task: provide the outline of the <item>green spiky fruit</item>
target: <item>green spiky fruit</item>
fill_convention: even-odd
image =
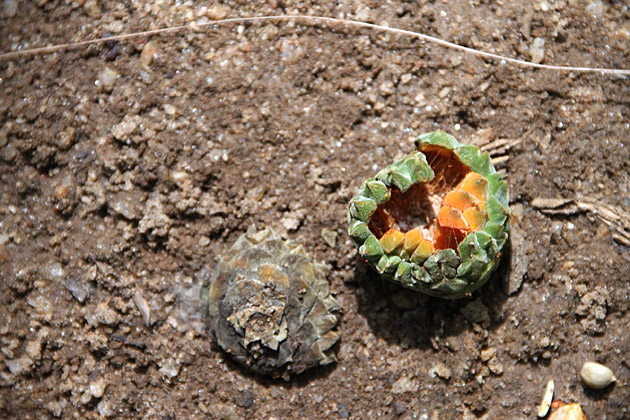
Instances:
[[[504,175],[497,173],[488,155],[476,147],[459,142],[453,137],[440,130],[420,136],[416,141],[417,150],[388,166],[362,184],[357,195],[350,201],[348,212],[348,233],[364,259],[385,278],[409,288],[444,298],[459,298],[467,295],[485,283],[498,266],[502,251],[508,239],[510,218],[508,186]]]

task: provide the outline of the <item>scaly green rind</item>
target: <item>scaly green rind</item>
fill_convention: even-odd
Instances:
[[[444,298],[453,299],[465,296],[485,283],[500,261],[501,251],[508,239],[510,214],[508,186],[505,175],[497,173],[487,153],[483,153],[476,147],[458,142],[455,138],[441,131],[421,135],[416,141],[417,148],[422,149],[422,145],[436,145],[452,150],[462,163],[488,180],[488,198],[486,202],[489,218],[482,230],[468,234],[459,245],[457,251],[450,249],[437,251],[425,260],[417,258],[413,261],[405,253],[397,255],[398,249],[392,250],[392,254],[385,253],[378,239],[370,232],[368,224],[376,208],[391,199],[391,191],[394,187],[404,192],[416,183],[431,181],[435,175],[422,152],[416,151],[378,172],[374,178],[368,178],[361,186],[358,196],[352,199],[348,210],[349,234],[362,256],[385,278],[411,289]]]
[[[419,182],[426,182],[433,178],[434,174],[430,166],[429,166],[423,153],[417,151],[410,154],[404,158],[390,165],[378,172],[375,178],[380,181],[388,187],[395,186],[403,192],[405,192],[412,185]],[[369,179],[363,184],[365,185],[371,180]]]
[[[370,178],[361,186],[359,191],[359,195],[370,199],[374,201],[378,204],[381,204],[389,200],[391,196],[391,192],[387,186],[381,181]]]
[[[356,247],[360,247],[366,240],[372,234],[368,227],[366,223],[359,220],[354,220],[349,226],[348,233]]]
[[[454,137],[440,130],[420,135],[416,141],[416,146],[418,147],[422,144],[428,144],[442,146],[448,149],[452,150],[458,147],[460,144]]]
[[[349,210],[349,214],[352,219],[359,220],[363,222],[368,223],[372,215],[377,208],[377,203],[373,200],[367,197],[357,196],[352,199],[350,205]]]

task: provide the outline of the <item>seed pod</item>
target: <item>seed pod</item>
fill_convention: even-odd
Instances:
[[[563,405],[552,413],[547,420],[586,420],[585,415],[581,409],[580,405],[576,403],[573,404]]]
[[[348,233],[364,258],[385,278],[409,288],[443,298],[461,298],[485,283],[498,265],[502,250],[508,238],[510,210],[508,204],[508,188],[504,175],[497,173],[486,153],[481,153],[478,148],[458,142],[455,138],[441,131],[421,135],[416,142],[418,150],[385,168],[362,184],[357,195],[350,202],[348,210]]]
[[[200,296],[203,312],[211,335],[219,346],[239,363],[258,373],[288,379],[290,373],[300,373],[311,367],[329,364],[336,360],[332,347],[338,341],[339,335],[335,328],[338,320],[335,314],[340,306],[330,294],[329,284],[326,278],[327,268],[311,260],[305,253],[302,247],[290,241],[283,241],[275,231],[268,228],[257,233],[249,232],[241,236],[227,253],[219,261],[213,274],[204,271]]]
[[[598,389],[602,389],[606,387],[617,380],[611,369],[605,366],[595,362],[585,362],[581,369],[581,376],[584,383],[591,388]]]

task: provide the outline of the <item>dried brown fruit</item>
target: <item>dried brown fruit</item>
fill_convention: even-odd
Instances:
[[[210,333],[218,345],[239,363],[258,373],[288,379],[290,373],[300,373],[311,367],[329,364],[336,360],[332,347],[338,340],[339,334],[335,329],[338,320],[336,313],[340,306],[330,294],[329,284],[326,278],[327,268],[311,260],[305,253],[302,247],[290,241],[283,241],[275,231],[268,228],[257,233],[249,232],[241,236],[232,247],[220,260],[213,274],[202,273],[201,303]]]

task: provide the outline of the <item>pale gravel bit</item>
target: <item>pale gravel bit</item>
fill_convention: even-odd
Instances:
[[[419,384],[415,381],[404,375],[397,380],[393,383],[392,387],[391,392],[395,394],[401,394],[407,392],[417,392],[419,388]]]
[[[177,112],[177,108],[174,106],[170,104],[164,104],[163,108],[165,113],[168,115],[172,116],[176,114]]]
[[[172,359],[166,359],[161,365],[159,372],[163,375],[170,378],[174,378],[175,377],[179,374],[180,368],[176,362]]]
[[[496,375],[500,375],[504,372],[504,368],[501,362],[500,362],[496,356],[495,356],[488,361],[488,367],[491,372]]]
[[[146,69],[150,66],[157,54],[157,50],[156,43],[152,41],[148,41],[144,46],[141,53],[140,58],[140,62]]]
[[[587,0],[586,10],[595,18],[599,18],[603,17],[606,13],[608,8],[602,0]]]
[[[66,406],[66,400],[62,399],[58,401],[52,401],[48,402],[45,406],[46,408],[53,417],[57,417],[57,418],[61,417],[62,414],[65,406]]]
[[[139,116],[126,114],[120,123],[113,126],[111,132],[114,137],[118,140],[124,141],[128,140],[130,135],[134,133],[137,128],[138,124]]]
[[[538,64],[542,62],[544,58],[545,50],[545,40],[542,38],[535,38],[530,47],[530,54],[532,62]]]
[[[295,217],[287,216],[282,219],[282,224],[285,228],[288,231],[292,231],[297,230],[297,229],[300,225],[300,221],[299,219]]]
[[[226,18],[229,12],[230,12],[230,8],[227,6],[220,4],[216,5],[214,5],[207,8],[207,17],[213,20],[218,20]]]
[[[120,74],[114,70],[109,68],[110,67],[106,67],[98,73],[97,78],[97,82],[104,87],[111,88],[116,81],[120,76]]]
[[[39,360],[41,357],[41,352],[42,344],[41,339],[36,339],[28,342],[25,349],[27,355],[33,360]]]
[[[150,321],[151,313],[150,308],[148,304],[142,295],[141,291],[137,290],[133,296],[133,300],[137,307],[141,315],[146,326],[150,326]]]
[[[114,325],[118,320],[118,314],[114,310],[110,308],[106,302],[100,302],[96,307],[94,311],[89,313],[84,316],[89,325],[97,327],[99,324],[110,325]]]
[[[158,237],[163,237],[167,235],[172,223],[171,219],[165,214],[164,205],[158,194],[154,194],[147,200],[143,218],[140,220],[138,229],[141,233],[149,235],[151,237],[157,236]]]
[[[120,191],[111,198],[108,204],[111,210],[129,220],[139,220],[142,216],[143,213],[142,208],[142,204],[136,194],[129,193],[124,191]]]
[[[321,233],[321,235],[324,240],[327,244],[328,246],[334,249],[336,247],[337,233],[336,231],[330,230],[326,228],[322,228]]]
[[[60,263],[53,263],[55,264],[48,265],[45,270],[44,274],[47,279],[51,281],[55,281],[62,280],[65,276],[66,275],[65,271],[61,265]]]
[[[433,367],[433,371],[437,374],[437,376],[443,379],[448,380],[451,378],[451,370],[444,363],[440,362]]]
[[[21,357],[16,359],[9,360],[5,360],[4,362],[11,374],[18,375],[22,374],[27,373],[32,369],[33,362],[30,358],[26,356]]]
[[[74,141],[75,129],[74,127],[68,127],[64,130],[60,131],[56,137],[56,144],[59,148],[63,150],[67,150],[72,145]]]
[[[15,0],[4,0],[3,3],[3,13],[5,17],[13,17],[17,14],[18,6],[18,2]]]
[[[220,420],[235,420],[239,419],[239,417],[235,410],[234,405],[230,404],[222,403],[216,403],[211,405],[207,408],[208,412],[211,416],[213,418]]]
[[[90,394],[95,398],[101,398],[104,394],[107,384],[103,378],[100,378],[95,381],[91,383],[90,382],[89,388]]]
[[[54,307],[44,296],[40,295],[34,297],[30,294],[26,301],[30,306],[34,308],[36,313],[40,316],[46,321],[51,321]]]
[[[83,8],[87,15],[91,17],[97,17],[101,15],[101,13],[102,13],[97,0],[86,0],[83,6]]]
[[[592,291],[581,296],[580,303],[575,312],[578,317],[584,317],[580,322],[587,334],[592,335],[602,334],[605,332],[606,326],[607,307],[611,302],[610,294],[606,288],[602,286],[598,286]]]
[[[114,411],[111,406],[111,402],[107,400],[103,400],[98,403],[97,408],[98,411],[100,415],[105,417],[109,417],[113,416],[114,412]]]
[[[496,348],[490,347],[485,349],[480,352],[480,356],[482,361],[486,362],[495,356],[496,352]]]

